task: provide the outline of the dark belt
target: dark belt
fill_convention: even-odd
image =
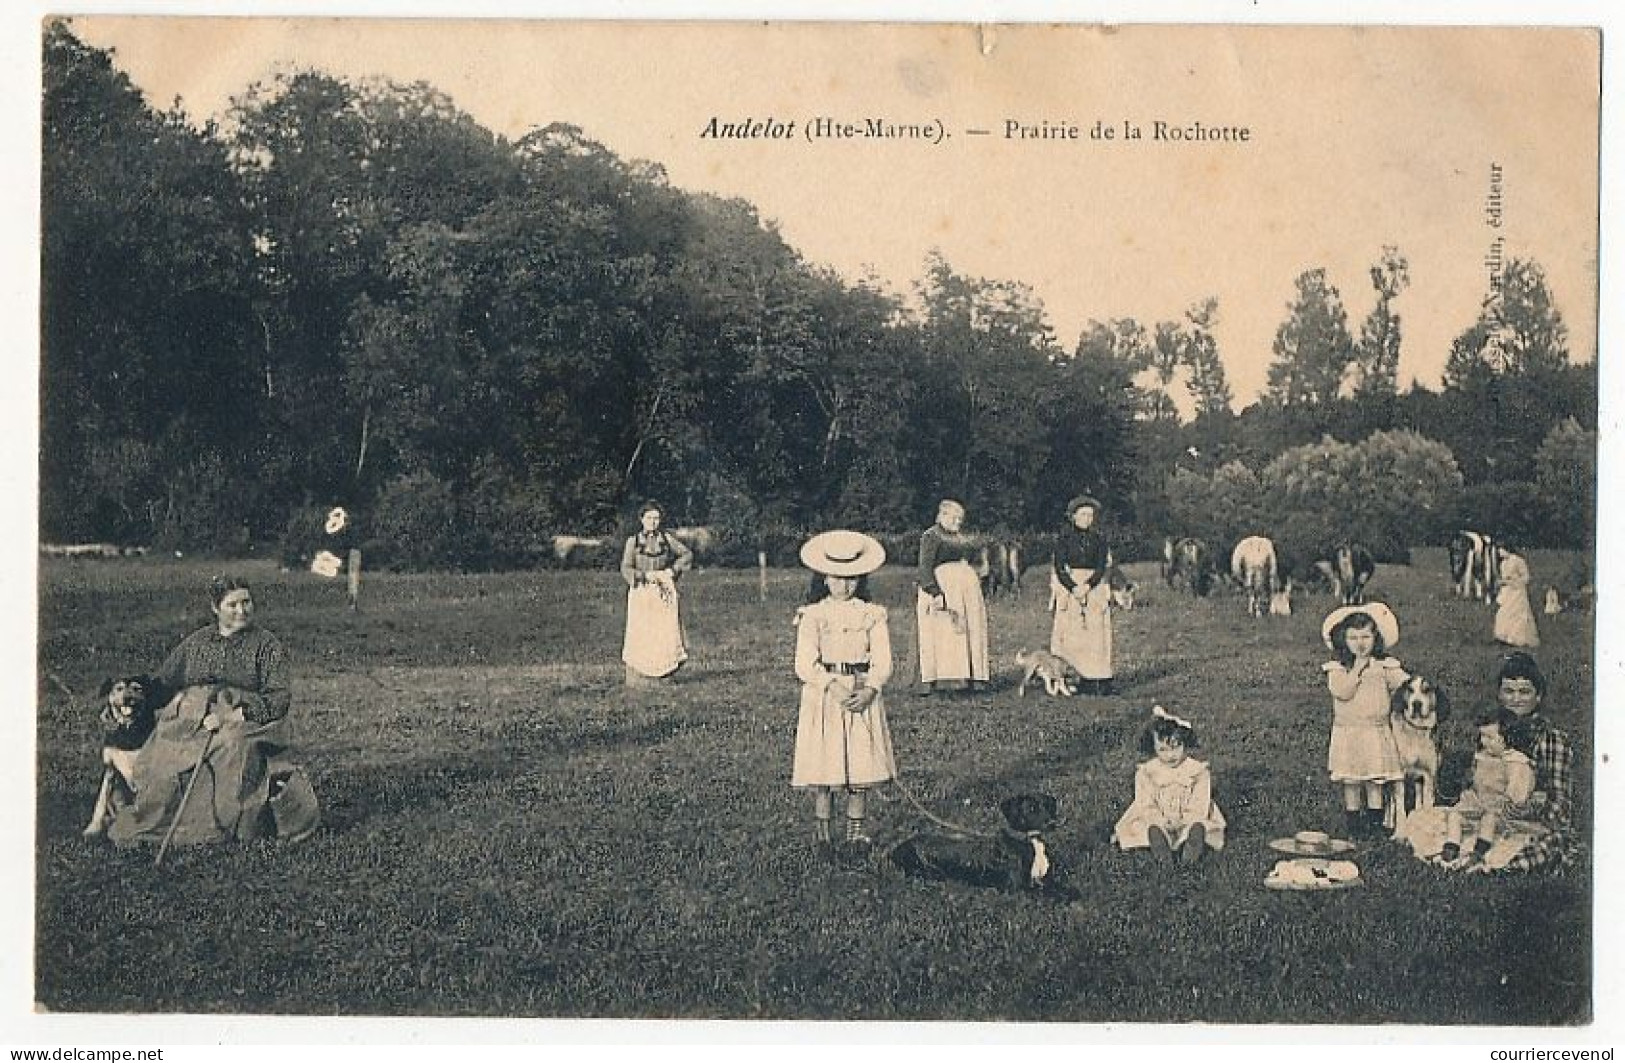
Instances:
[[[836,674],[853,676],[866,674],[870,669],[870,664],[862,662],[856,663],[826,663],[822,666],[828,671]]]

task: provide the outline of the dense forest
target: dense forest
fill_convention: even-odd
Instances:
[[[1574,352],[1539,263],[1511,257],[1475,320],[1462,320],[1440,389],[1398,385],[1409,261],[1393,246],[1369,270],[1376,306],[1356,325],[1324,269],[1306,261],[1276,334],[1266,393],[1237,412],[1214,329],[1227,308],[1200,291],[1158,322],[1100,315],[1073,338],[1057,337],[1034,293],[1018,280],[966,276],[934,253],[907,294],[807,262],[750,203],[673,188],[658,163],[624,160],[564,120],[511,141],[487,131],[433,87],[299,73],[245,88],[228,114],[201,126],[146,101],[110,55],[53,21],[44,32],[40,537],[47,541],[105,541],[192,550],[269,549],[330,504],[352,507],[379,559],[396,564],[490,567],[535,563],[550,534],[609,532],[643,496],[664,499],[674,523],[710,524],[733,541],[836,522],[890,530],[923,527],[940,496],[962,497],[979,525],[1021,531],[1054,526],[1066,495],[1088,488],[1106,500],[1126,553],[1206,521],[1218,537],[1312,513],[1326,529],[1347,528],[1346,501],[1381,515],[1370,535],[1397,549],[1469,523],[1533,545],[1586,546],[1592,531],[1597,423],[1595,351]]]

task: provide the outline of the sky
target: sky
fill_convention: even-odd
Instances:
[[[432,83],[487,128],[513,138],[556,120],[575,124],[622,157],[662,163],[675,186],[748,199],[809,260],[855,279],[870,272],[906,295],[936,250],[961,274],[1029,284],[1068,349],[1088,321],[1129,316],[1150,327],[1211,296],[1219,299],[1218,345],[1239,404],[1257,397],[1299,273],[1321,266],[1341,293],[1353,334],[1376,300],[1367,272],[1391,244],[1409,259],[1411,285],[1394,304],[1404,320],[1399,382],[1438,386],[1452,339],[1474,321],[1489,287],[1487,260],[1529,257],[1543,265],[1578,361],[1595,357],[1597,268],[1598,36],[1582,29],[1141,26],[801,25],[404,20],[150,19],[76,17],[75,33],[104,48],[156,106],[178,103],[194,120],[221,115],[250,84],[294,69]],[[806,138],[818,117],[941,128],[943,141]],[[702,136],[712,122],[779,122],[792,136],[743,140]],[[1157,123],[1246,131],[1247,140],[1159,140]],[[1036,129],[1038,136],[1006,136],[1009,122]]]
[[[1618,332],[1617,209],[1604,211],[1603,278],[1615,295],[1597,306],[1596,63],[1570,33],[1435,33],[1418,27],[1454,24],[1604,26],[1618,40],[1625,23],[1604,0],[1551,0],[1538,8],[1511,0],[1365,0],[1359,18],[1412,28],[1325,32],[1301,23],[1350,19],[1346,7],[1279,0],[1127,0],[1097,3],[675,0],[451,1],[335,0],[322,13],[721,19],[896,19],[1014,23],[1060,17],[1168,25],[1059,33],[937,29],[909,42],[852,24],[824,34],[728,36],[713,26],[612,27],[612,32],[492,24],[477,34],[436,25],[257,24],[237,21],[202,35],[85,19],[79,29],[92,44],[117,47],[119,64],[162,105],[177,95],[196,118],[216,111],[254,79],[301,67],[431,81],[487,127],[512,135],[547,121],[570,120],[623,156],[661,161],[676,186],[749,198],[808,258],[851,274],[868,267],[905,289],[935,247],[962,273],[1030,283],[1068,346],[1085,320],[1129,315],[1150,325],[1211,294],[1220,298],[1220,348],[1243,401],[1258,388],[1297,273],[1321,265],[1343,292],[1353,329],[1371,306],[1364,270],[1392,243],[1410,257],[1413,285],[1399,300],[1407,339],[1400,379],[1436,383],[1450,339],[1473,320],[1486,285],[1482,264],[1495,234],[1545,266],[1580,357]],[[839,1024],[711,1027],[698,1024],[510,1024],[427,1025],[177,1016],[50,1016],[31,1007],[32,816],[0,820],[0,893],[13,901],[0,916],[0,1044],[169,1044],[166,1059],[198,1059],[176,1047],[230,1045],[234,1059],[285,1057],[283,1044],[346,1044],[349,1057],[399,1059],[405,1042],[482,1044],[488,1054],[518,1040],[656,1043],[682,1056],[681,1042],[740,1041],[823,1045],[1011,1040],[1092,1042],[1099,1058],[1126,1057],[1138,1044],[1197,1043],[1216,1061],[1299,1058],[1298,1043],[1327,1055],[1375,1044],[1395,1058],[1483,1060],[1489,1047],[1606,1047],[1625,1029],[1625,983],[1616,964],[1598,963],[1598,1024],[1575,1030],[1127,1028],[844,1029]],[[0,649],[10,712],[0,729],[0,797],[14,810],[32,807],[37,513],[38,32],[41,18],[65,5],[18,0],[0,8],[4,131],[0,308],[11,344],[0,366],[10,403],[0,482],[15,504],[0,508],[0,599],[11,605]],[[697,136],[709,116],[869,114],[939,118],[954,136],[942,145],[722,144]],[[1015,143],[964,134],[1014,118],[1036,122],[1153,121],[1248,125],[1251,145]],[[1619,566],[1605,550],[1598,558],[1598,689],[1625,682]],[[1615,494],[1622,401],[1604,360],[1599,541],[1625,533]],[[1620,63],[1604,68],[1603,174],[1619,174]],[[1613,842],[1625,817],[1615,755],[1598,764],[1599,825]],[[219,0],[99,0],[98,12],[218,15]],[[1599,905],[1618,893],[1625,846],[1603,843],[1594,854]],[[1494,232],[1483,217],[1492,161],[1504,167],[1503,228]],[[1619,713],[1597,712],[1597,749],[1607,758],[1625,741]],[[233,11],[308,15],[317,4],[244,0]],[[1200,20],[1248,24],[1249,33],[1175,32],[1172,25]],[[1600,956],[1619,938],[1619,920],[1598,919]]]

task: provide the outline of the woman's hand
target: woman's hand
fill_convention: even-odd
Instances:
[[[242,724],[245,718],[243,708],[240,704],[229,709],[219,712],[210,711],[205,714],[201,722],[204,729],[216,733],[224,724]]]
[[[859,713],[866,711],[878,696],[878,690],[870,687],[858,687],[841,700],[843,708],[850,712]]]

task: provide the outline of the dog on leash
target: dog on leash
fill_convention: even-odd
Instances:
[[[1393,785],[1391,792],[1392,826],[1397,831],[1402,828],[1409,813],[1434,807],[1440,758],[1436,737],[1437,728],[1448,715],[1449,700],[1443,690],[1423,676],[1415,675],[1407,679],[1390,697],[1390,727],[1399,755],[1404,776]],[[1407,810],[1407,792],[1414,782],[1415,804]]]
[[[98,691],[103,702],[98,717],[105,730],[100,757],[104,769],[93,812],[83,834],[88,837],[103,834],[110,818],[112,790],[118,784],[126,795],[134,793],[133,779],[136,755],[155,728],[157,682],[150,676],[137,675],[106,679]]]
[[[1061,870],[1042,833],[1058,823],[1056,798],[1046,794],[1027,793],[1006,798],[998,807],[1007,824],[995,838],[972,838],[938,834],[921,834],[907,839],[891,850],[890,860],[907,875],[934,881],[949,881],[1013,891],[1035,891],[1060,900],[1076,900],[1080,894],[1063,883]]]
[[[1018,689],[1018,696],[1024,696],[1028,685],[1036,678],[1041,680],[1047,693],[1051,696],[1075,696],[1077,692],[1077,682],[1082,678],[1071,665],[1059,656],[1044,650],[1031,650],[1021,649],[1015,655],[1015,662],[1022,675]]]

